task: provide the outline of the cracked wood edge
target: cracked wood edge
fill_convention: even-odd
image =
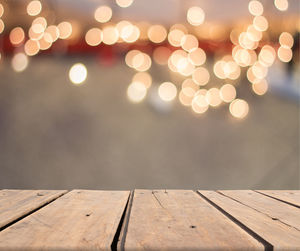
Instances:
[[[281,221],[282,223],[292,227],[299,231],[300,231],[300,216],[299,209],[293,206],[274,199],[251,190],[219,190],[220,193],[237,201],[240,203],[245,205],[276,220]]]
[[[299,208],[300,208],[300,190],[253,190],[257,192],[273,198],[287,203],[295,206]]]
[[[33,211],[39,208],[56,199],[61,196],[67,192],[66,190],[19,190],[5,189],[0,191],[0,229],[6,228],[5,226],[10,224],[15,221],[29,214]]]
[[[199,190],[198,192],[224,211],[230,215],[240,223],[250,229],[262,238],[273,246],[274,250],[293,250],[300,249],[300,232],[294,228],[289,226],[262,213],[250,207],[228,197],[220,193],[213,191],[209,191]]]
[[[210,249],[214,250],[225,249],[241,249],[264,250],[264,245],[258,241],[224,215],[217,209],[193,191],[187,190],[135,190],[132,205],[125,242],[125,250],[137,250],[141,249],[152,250],[205,250]]]
[[[81,190],[74,190],[59,198],[53,202],[13,225],[0,232],[0,250],[22,250],[25,246],[27,251],[34,250],[79,250],[83,251],[88,250],[110,250],[114,238],[129,195],[129,191],[103,191]]]

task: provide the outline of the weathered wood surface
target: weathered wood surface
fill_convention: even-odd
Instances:
[[[254,190],[258,192],[272,197],[286,202],[294,205],[300,207],[300,190]]]
[[[144,190],[135,190],[127,230],[125,244],[125,250],[264,250],[264,246],[218,210],[193,191],[173,190],[169,190],[165,191],[161,190],[154,191]]]
[[[0,246],[0,251],[61,251],[129,250],[277,250],[300,250],[300,224],[299,191],[236,191],[225,191],[153,190],[117,191],[74,190],[68,193],[64,191],[32,190],[0,190]]]
[[[300,231],[292,227],[277,220],[275,220],[267,214],[261,213],[254,209],[248,206],[236,201],[217,192],[213,191],[199,191],[202,195],[214,203],[223,210],[262,238],[273,246],[274,250],[300,250]],[[300,221],[300,214],[297,219]]]
[[[300,219],[299,217],[300,209],[293,206],[253,191],[249,190],[222,190],[221,193],[229,197],[238,201],[243,204],[256,210],[263,214],[267,215],[275,220],[281,221],[283,223],[295,228],[300,232]]]
[[[110,250],[112,243],[129,196],[129,192],[125,191],[99,191],[73,190],[50,204],[0,232],[0,250],[44,250]]]
[[[67,191],[60,191],[38,190],[0,190],[0,228],[1,228],[23,216],[55,199],[65,193]]]

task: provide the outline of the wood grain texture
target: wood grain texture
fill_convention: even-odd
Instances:
[[[25,215],[42,206],[68,191],[48,190],[0,190],[0,228],[1,228],[8,224]]]
[[[221,193],[229,197],[238,201],[243,204],[248,206],[266,215],[267,215],[275,220],[279,220],[283,223],[293,227],[300,231],[300,209],[293,206],[253,191],[249,190],[222,190]]]
[[[289,203],[294,205],[300,207],[300,190],[254,190],[261,193],[272,197]]]
[[[257,234],[273,246],[275,250],[300,250],[300,232],[296,229],[285,224],[279,221],[273,219],[267,215],[259,212],[228,197],[224,196],[219,193],[212,191],[198,191],[200,193],[221,208],[237,220]]]
[[[264,246],[245,231],[237,225],[193,191],[173,190],[159,190],[155,191],[143,190],[135,190],[130,215],[125,242],[125,250],[263,250]]]
[[[111,245],[118,226],[129,195],[129,191],[100,191],[74,190],[59,198],[52,203],[44,207],[22,220],[0,232],[0,250],[44,250],[42,251],[53,250],[110,250]]]

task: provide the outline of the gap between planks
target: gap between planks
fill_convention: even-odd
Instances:
[[[193,191],[197,194],[202,198],[204,199],[214,207],[227,217],[233,222],[241,228],[248,234],[264,245],[265,249],[265,251],[273,251],[273,247],[272,244],[267,241],[255,232],[249,228],[240,221],[231,215],[215,203],[202,194],[197,190],[198,191]],[[214,192],[218,192],[218,193],[220,192],[216,191]]]
[[[66,190],[65,190],[61,192],[61,194],[56,197],[53,198],[48,201],[46,201],[42,204],[31,210],[27,212],[24,212],[24,214],[20,216],[15,219],[14,219],[6,224],[0,227],[0,232],[16,223],[33,214],[42,208],[45,207],[53,202],[59,198],[70,192]],[[4,191],[8,189],[2,189],[4,190],[0,190],[0,191]],[[48,191],[53,191],[51,190],[50,190]]]

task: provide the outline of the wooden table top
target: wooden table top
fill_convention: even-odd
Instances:
[[[277,190],[220,190],[216,191],[166,190],[103,191],[93,190],[0,190],[0,250],[10,251],[51,250],[167,250],[300,250],[300,190],[281,191]]]

